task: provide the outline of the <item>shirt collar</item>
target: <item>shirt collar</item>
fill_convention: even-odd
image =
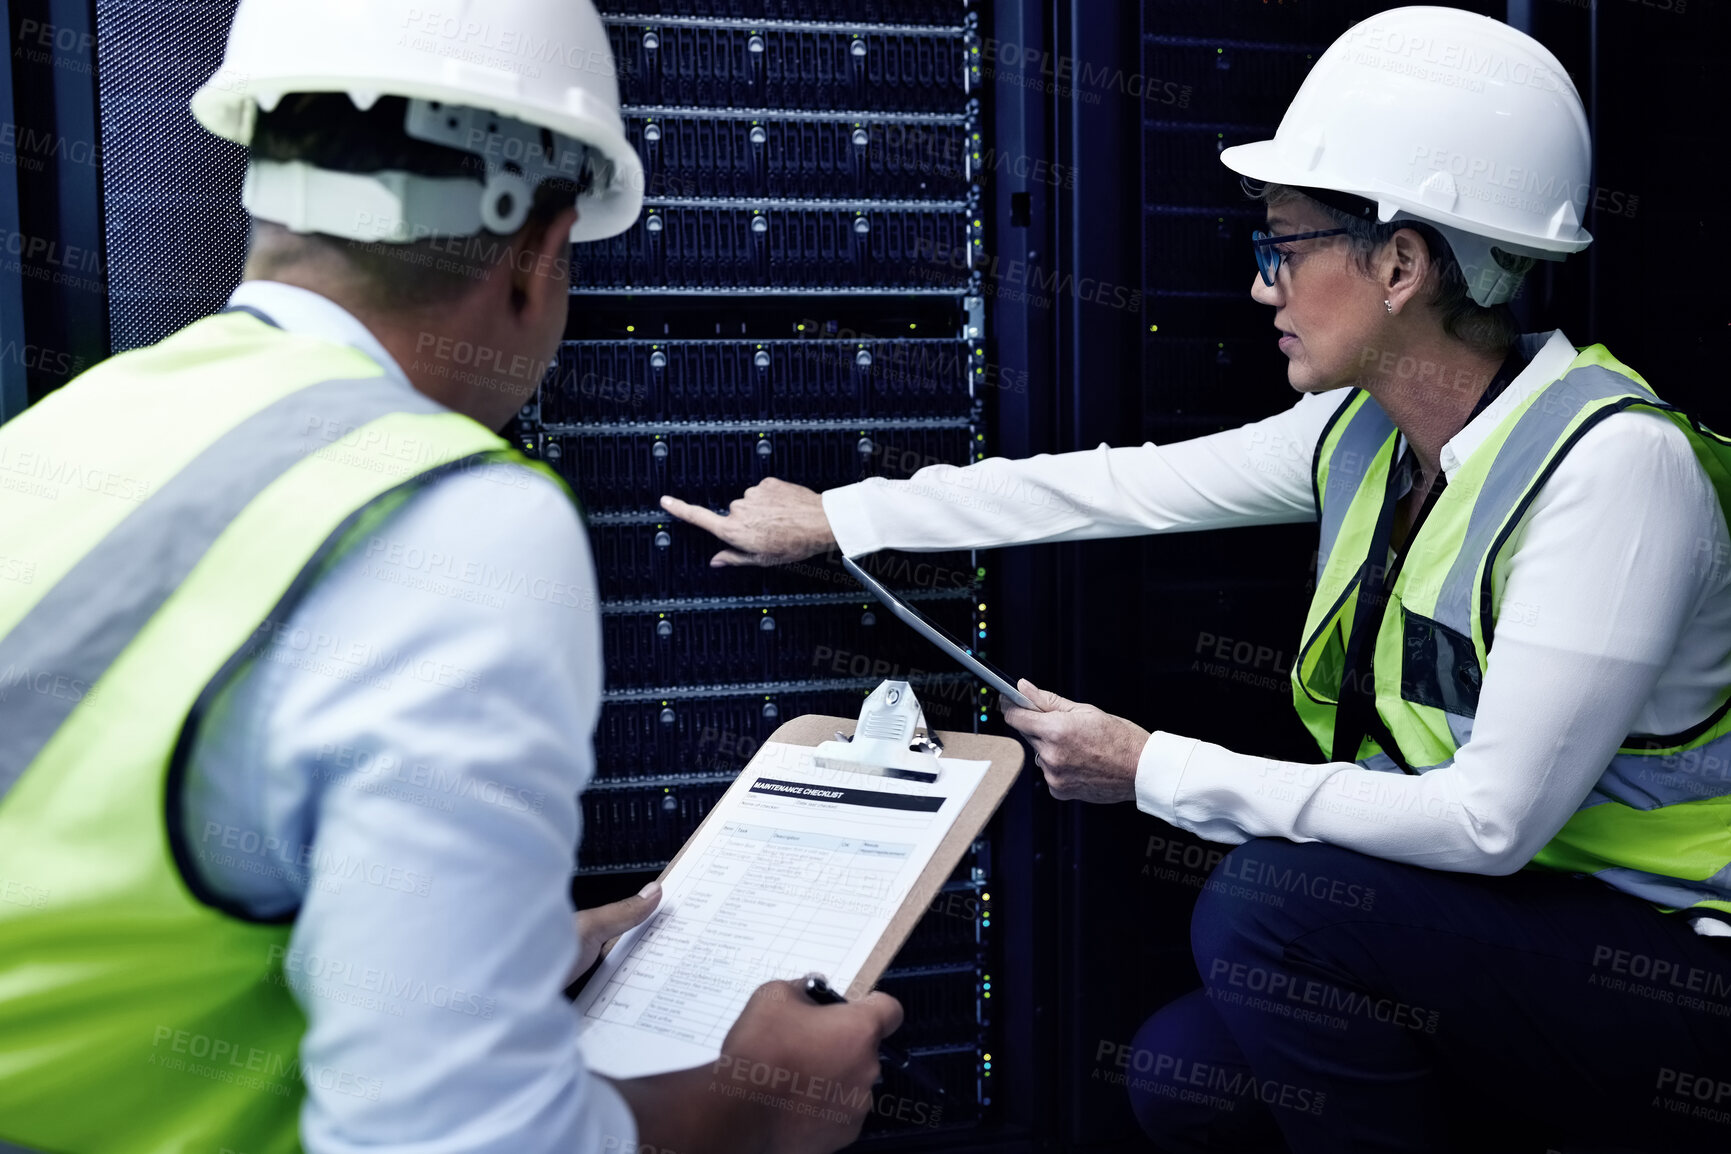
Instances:
[[[409,388],[414,388],[400,366],[370,330],[350,312],[323,295],[300,287],[268,280],[249,280],[241,283],[228,300],[229,306],[246,306],[265,314],[285,331],[324,340],[356,349],[374,360],[390,378]]]
[[[1561,329],[1549,333],[1529,334],[1520,338],[1520,350],[1529,363],[1494,400],[1442,447],[1439,463],[1450,483],[1459,469],[1509,415],[1534,394],[1562,376],[1576,355],[1576,351]]]

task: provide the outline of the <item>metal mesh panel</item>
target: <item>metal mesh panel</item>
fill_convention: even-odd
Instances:
[[[235,1],[173,2],[164,0],[98,0],[96,8],[111,349],[115,352],[150,344],[221,307],[239,280],[245,256],[247,216],[239,201],[247,151],[210,135],[193,119],[187,104],[193,92],[219,66]]]

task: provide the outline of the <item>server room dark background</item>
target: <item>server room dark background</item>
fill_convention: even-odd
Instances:
[[[1267,310],[1250,302],[1252,209],[1216,156],[1227,145],[1269,137],[1313,59],[1348,25],[1391,3],[1335,0],[604,0],[630,133],[649,171],[648,206],[631,232],[577,250],[567,343],[511,435],[567,475],[584,500],[603,583],[608,686],[575,892],[588,905],[633,891],[665,862],[747,758],[781,721],[814,711],[849,716],[882,676],[911,676],[936,727],[1004,732],[982,689],[889,617],[870,610],[832,556],[778,571],[708,569],[713,540],[655,510],[663,491],[718,507],[766,475],[824,488],[870,475],[903,476],[926,464],[1185,438],[1233,426],[1291,403]],[[1142,1150],[1114,1058],[1149,1012],[1197,983],[1186,939],[1188,911],[1218,851],[1133,809],[1054,802],[1028,771],[883,981],[908,1009],[901,1039],[950,1089],[940,1116],[873,1117],[861,1146],[881,1150]],[[0,123],[11,127],[0,172],[2,419],[110,353],[149,343],[220,307],[240,275],[246,232],[238,195],[245,153],[198,130],[185,102],[218,62],[233,4],[126,0],[0,0],[10,42],[0,65]],[[1313,528],[1295,527],[970,553],[876,557],[874,569],[1008,669],[1138,722],[1269,755],[1313,758],[1285,685],[1315,546]],[[1561,327],[1579,344],[1602,340],[1667,399],[1731,429],[1718,149],[1726,110],[1717,70],[1731,22],[1721,0],[1474,0],[1455,4],[1528,29],[1560,56],[1586,100],[1598,152],[1588,253],[1533,277],[1515,305],[1528,331]]]

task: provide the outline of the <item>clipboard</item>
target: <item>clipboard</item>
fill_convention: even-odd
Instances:
[[[850,1000],[861,998],[871,991],[1011,788],[1025,761],[1025,748],[1014,738],[961,732],[927,731],[941,742],[944,756],[962,760],[990,762],[989,768],[905,897],[844,994]],[[813,714],[791,720],[778,727],[768,741],[814,748],[843,734],[853,734],[860,720]],[[698,835],[695,830],[658,877],[665,879]],[[724,796],[748,790],[754,778],[743,771]],[[701,831],[721,808],[719,801],[697,829]],[[613,943],[601,955],[605,959]]]

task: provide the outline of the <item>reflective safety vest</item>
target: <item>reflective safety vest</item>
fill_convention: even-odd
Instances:
[[[180,787],[197,726],[217,691],[282,624],[326,566],[424,485],[456,470],[530,464],[490,431],[393,381],[360,351],[284,331],[238,310],[201,320],[157,345],[110,358],[0,428],[0,1141],[63,1154],[168,1154],[172,1152],[282,1154],[299,1150],[298,1112],[307,1084],[345,1083],[356,1093],[356,1072],[302,1068],[298,1050],[305,1023],[285,983],[281,961],[294,915],[262,923],[230,911],[201,885],[180,827]]]
[[[1545,480],[1586,431],[1613,414],[1635,406],[1667,414],[1689,439],[1725,510],[1731,509],[1731,444],[1660,401],[1643,380],[1599,345],[1580,351],[1562,376],[1520,403],[1458,469],[1415,534],[1387,596],[1371,666],[1376,711],[1398,749],[1399,763],[1376,740],[1367,738],[1353,756],[1367,768],[1421,772],[1447,765],[1471,735],[1486,659],[1501,615],[1528,609],[1502,604],[1503,550]],[[1585,801],[1534,860],[1537,866],[1588,874],[1668,910],[1702,906],[1731,911],[1731,684],[1710,716],[1685,732],[1667,735],[1629,734]],[[1354,616],[1397,442],[1397,429],[1371,396],[1355,389],[1326,427],[1312,470],[1321,531],[1314,595],[1292,677],[1297,712],[1329,757]],[[1677,557],[1677,566],[1700,564],[1700,558]]]

